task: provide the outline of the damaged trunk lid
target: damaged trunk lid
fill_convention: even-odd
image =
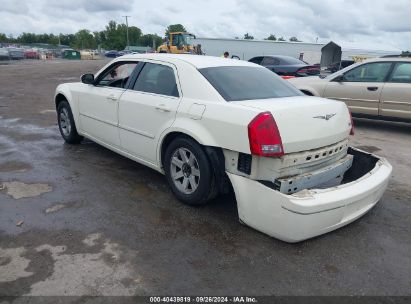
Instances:
[[[279,129],[285,153],[290,153],[310,150],[320,148],[338,142],[347,138],[351,129],[351,119],[346,105],[342,102],[315,97],[303,96],[298,96],[294,97],[276,98],[269,99],[240,101],[236,101],[236,103],[246,106],[259,109],[262,111],[269,111],[273,116]]]

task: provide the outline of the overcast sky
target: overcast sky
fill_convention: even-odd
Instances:
[[[390,45],[403,50],[411,50],[411,0],[260,0],[159,0],[143,1],[121,0],[32,0],[28,1],[12,0],[0,0],[0,32],[17,36],[23,32],[48,33],[73,33],[80,29],[85,28],[94,31],[103,29],[109,20],[124,22],[123,15],[130,15],[129,25],[137,26],[145,33],[156,33],[163,37],[166,25],[180,22],[191,32],[200,37],[227,38],[242,37],[247,31],[257,39],[263,39],[272,33],[278,37],[283,36],[287,39],[293,35],[306,42],[314,42],[318,36],[320,42],[327,42],[331,40],[351,42],[374,45]]]

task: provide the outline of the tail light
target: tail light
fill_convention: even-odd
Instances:
[[[304,68],[305,69],[301,69],[297,70],[297,73],[302,74],[304,74],[308,72],[308,69]]]
[[[351,125],[350,135],[354,135],[354,125],[351,111],[347,106],[350,115]]]
[[[295,78],[295,76],[291,76],[287,75],[287,77],[285,74],[284,76],[280,76],[282,77],[280,78],[287,79]]]
[[[270,112],[265,112],[258,115],[249,123],[248,128],[248,132],[251,155],[255,155],[271,157],[278,157],[284,155],[284,152],[281,137],[276,123]]]

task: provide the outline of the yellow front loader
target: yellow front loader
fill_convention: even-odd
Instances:
[[[192,34],[185,32],[171,32],[167,38],[166,36],[166,42],[161,45],[157,48],[157,52],[160,53],[186,54],[196,54],[201,55],[202,53],[201,49],[201,45],[194,45],[194,41],[193,41],[196,37]]]

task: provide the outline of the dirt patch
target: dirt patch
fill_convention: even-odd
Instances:
[[[6,194],[14,198],[14,199],[18,199],[38,196],[44,193],[51,192],[53,187],[49,186],[51,185],[38,183],[28,184],[22,182],[16,181],[10,182],[4,182],[0,185],[0,189],[6,192]]]
[[[54,205],[46,209],[45,212],[46,214],[53,213],[54,213],[62,209],[68,207],[64,204],[58,204]]]

